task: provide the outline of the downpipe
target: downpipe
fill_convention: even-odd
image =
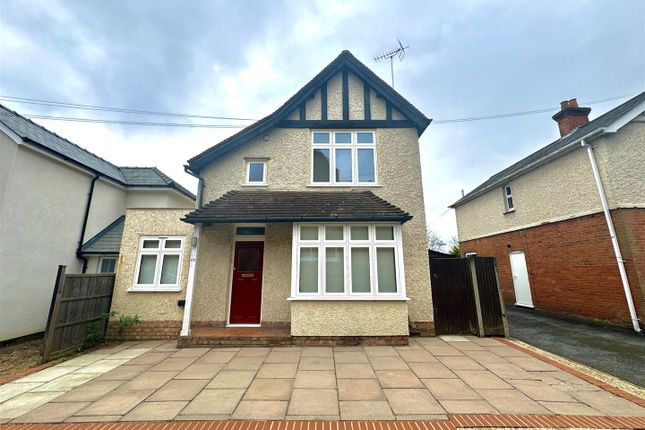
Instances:
[[[86,273],[88,264],[88,259],[82,256],[81,251],[88,221],[94,190],[95,184],[101,175],[97,174],[91,180],[87,198],[84,216],[80,236],[76,252],[76,257],[83,261],[82,268],[82,273]]]
[[[600,198],[604,214],[607,224],[621,279],[631,319],[633,330],[638,333],[642,333],[636,311],[621,251],[620,249],[605,193],[600,176],[593,149],[583,138],[580,142],[582,147],[586,149],[590,162],[598,194]]]

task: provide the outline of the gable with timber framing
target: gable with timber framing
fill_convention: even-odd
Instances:
[[[276,111],[189,160],[187,170],[195,174],[218,158],[251,140],[275,128],[342,129],[373,128],[415,128],[420,137],[431,121],[403,97],[356,58],[348,51],[344,51]]]

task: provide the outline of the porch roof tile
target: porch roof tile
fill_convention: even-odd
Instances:
[[[286,222],[368,221],[394,221],[403,223],[413,218],[410,214],[380,198],[369,191],[354,192],[350,191],[329,192],[317,191],[306,192],[296,191],[241,191],[233,190],[200,208],[191,212],[182,220],[190,224],[203,223]]]

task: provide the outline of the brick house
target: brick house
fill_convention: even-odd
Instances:
[[[345,50],[275,112],[189,160],[185,169],[199,179],[198,203],[194,211],[130,211],[126,214],[120,261],[112,303],[113,309],[126,314],[138,313],[143,322],[130,330],[133,337],[180,337],[180,344],[219,344],[232,333],[250,333],[304,342],[355,342],[405,344],[411,329],[426,334],[434,333],[418,139],[431,121],[349,52]],[[166,274],[165,260],[179,261],[179,270]]]
[[[590,108],[579,107],[575,99],[562,102],[560,111],[552,117],[558,124],[560,138],[493,176],[452,205],[455,209],[462,253],[497,257],[501,285],[506,303],[537,308],[556,313],[591,318],[625,326],[632,326],[637,332],[645,314],[645,99],[644,92],[592,121],[588,119]]]

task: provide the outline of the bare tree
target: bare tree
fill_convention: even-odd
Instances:
[[[428,245],[429,249],[436,251],[443,252],[444,247],[446,246],[446,242],[440,237],[438,233],[430,228],[429,227],[427,231],[427,235]]]
[[[460,244],[458,239],[456,236],[452,236],[447,245],[448,247],[448,253],[454,256],[459,257],[461,253],[460,252]]]

